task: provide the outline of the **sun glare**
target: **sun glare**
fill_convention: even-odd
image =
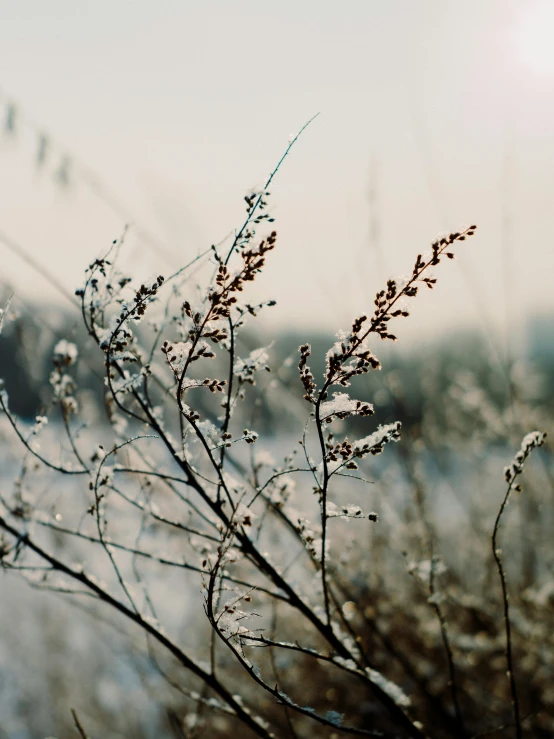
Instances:
[[[528,6],[521,20],[521,24],[517,34],[517,42],[520,58],[530,69],[539,74],[554,73],[554,0],[543,0]]]

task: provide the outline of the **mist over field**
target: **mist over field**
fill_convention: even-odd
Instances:
[[[408,0],[327,2],[99,2],[85,6],[65,1],[18,0],[0,8],[0,739],[212,737],[339,737],[344,735],[460,739],[488,736],[546,739],[554,734],[553,510],[554,310],[553,294],[554,12],[550,2]]]

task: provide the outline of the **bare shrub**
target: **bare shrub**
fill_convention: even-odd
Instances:
[[[248,303],[248,289],[278,244],[267,202],[273,173],[262,190],[248,194],[246,219],[230,245],[215,247],[165,280],[162,274],[137,286],[119,268],[123,238],[87,268],[85,285],[77,291],[86,333],[104,361],[105,406],[109,424],[88,425],[80,402],[76,368],[81,360],[76,344],[63,339],[53,349],[50,405],[28,429],[10,412],[7,392],[0,392],[0,405],[21,445],[20,464],[12,490],[2,492],[1,556],[4,569],[24,575],[32,585],[90,604],[94,618],[106,618],[147,658],[137,670],[159,698],[161,721],[143,735],[230,736],[242,726],[255,736],[478,736],[491,734],[547,736],[553,726],[547,717],[548,691],[542,647],[552,653],[552,632],[544,631],[549,600],[538,593],[509,606],[508,577],[498,540],[502,514],[531,449],[544,443],[543,433],[530,434],[506,474],[507,491],[494,525],[477,532],[482,542],[492,542],[494,558],[484,562],[484,571],[499,577],[471,587],[461,572],[447,568],[438,551],[444,544],[429,506],[429,479],[417,432],[399,445],[396,456],[404,481],[383,475],[383,512],[366,505],[376,458],[401,437],[400,422],[372,425],[364,435],[347,434],[342,427],[375,414],[371,401],[349,396],[351,381],[382,368],[370,345],[373,340],[395,341],[394,322],[409,316],[408,305],[422,288],[433,289],[437,279],[430,272],[474,234],[475,225],[436,240],[427,255],[419,254],[407,279],[390,281],[376,294],[371,314],[356,317],[327,352],[323,377],[311,371],[311,345],[300,345],[298,366],[307,422],[293,432],[296,446],[277,463],[249,422],[261,397],[272,391],[282,405],[288,402],[286,390],[259,381],[271,364],[266,346],[243,352],[244,325],[274,302]],[[85,698],[68,718],[79,735],[108,734],[110,717]],[[396,513],[397,529],[391,527],[394,489],[413,492],[412,503]],[[189,271],[203,262],[209,274],[200,294],[188,282]],[[518,693],[517,681],[541,669],[541,679]]]

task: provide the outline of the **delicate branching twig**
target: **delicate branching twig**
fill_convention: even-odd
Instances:
[[[371,590],[376,579],[388,586],[380,557],[352,572],[339,546],[360,557],[382,517],[365,505],[343,499],[343,490],[355,486],[355,495],[374,495],[368,462],[401,439],[401,421],[387,422],[358,439],[332,432],[338,421],[355,426],[375,415],[371,401],[351,398],[346,390],[353,380],[382,367],[367,342],[394,339],[393,321],[409,315],[405,303],[437,282],[429,272],[476,230],[473,226],[435,241],[428,256],[419,255],[407,279],[390,281],[375,296],[372,314],[358,316],[327,352],[323,376],[318,379],[310,367],[311,345],[300,346],[299,374],[311,415],[298,423],[301,449],[273,462],[249,423],[265,421],[257,411],[285,398],[284,371],[275,397],[271,383],[258,382],[271,369],[270,346],[257,347],[252,334],[244,340],[243,326],[275,301],[247,302],[245,295],[278,244],[269,205],[269,188],[288,153],[310,121],[293,138],[261,189],[246,194],[246,218],[231,238],[206,250],[167,278],[158,274],[137,284],[117,266],[126,233],[88,267],[83,287],[77,290],[87,340],[104,362],[103,388],[108,425],[85,428],[80,398],[77,345],[62,339],[53,350],[50,400],[30,431],[9,411],[7,394],[0,389],[0,407],[23,446],[23,463],[10,493],[1,492],[0,559],[3,569],[24,575],[34,587],[96,600],[138,627],[146,641],[145,649],[158,673],[183,696],[194,701],[197,712],[185,725],[177,707],[163,706],[177,735],[213,730],[209,709],[216,709],[226,721],[223,731],[236,732],[236,722],[267,739],[284,726],[293,738],[316,724],[339,735],[423,737],[434,730],[423,725],[431,712],[450,735],[465,736],[472,727],[461,710],[459,697],[464,690],[464,710],[473,710],[462,666],[453,664],[460,647],[440,605],[430,529],[425,587],[438,621],[449,673],[449,692],[444,689],[444,670],[430,671],[424,655],[395,632],[395,600],[377,616],[372,604],[387,596]],[[200,576],[210,636],[197,645],[205,663],[180,646],[181,605],[194,592],[185,585],[189,572]],[[306,705],[304,680],[283,670],[280,661],[337,674],[356,698],[344,697],[346,722],[334,705],[325,714],[327,693]],[[514,679],[507,588],[496,534],[510,491],[527,453],[510,472],[509,489],[493,530],[493,547],[503,590],[508,658],[516,725],[521,725]],[[168,652],[201,687],[194,691],[159,660]],[[58,458],[40,450],[34,436],[58,435],[62,437]],[[175,590],[169,598],[160,597],[160,571]],[[359,545],[339,531],[346,522],[357,529]],[[32,489],[32,474],[47,476],[38,494]],[[202,267],[204,286],[194,287],[190,279]],[[62,475],[71,475],[76,484],[69,492]],[[263,716],[257,717],[247,705],[256,701]],[[74,723],[83,738],[84,732],[74,711]],[[84,559],[84,568],[73,563],[73,557]],[[55,421],[45,430],[47,413]]]

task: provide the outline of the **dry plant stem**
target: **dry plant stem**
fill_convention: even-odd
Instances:
[[[205,602],[206,613],[214,630],[220,638],[234,654],[239,662],[257,684],[276,698],[279,703],[325,726],[330,727],[339,732],[354,735],[376,737],[383,737],[383,732],[360,729],[354,727],[341,725],[340,726],[324,717],[319,715],[312,710],[293,703],[287,695],[279,690],[278,686],[273,687],[264,681],[259,673],[243,655],[242,641],[239,648],[234,648],[230,638],[223,634],[219,626],[219,619],[214,610],[213,603],[219,569],[221,565],[225,547],[222,545],[218,559],[214,566],[210,575]],[[404,728],[409,731],[409,735],[423,739],[424,737],[405,715]],[[396,704],[392,702],[396,710],[400,710]]]
[[[429,591],[432,599],[431,604],[440,626],[441,634],[449,671],[449,684],[456,721],[455,731],[457,736],[462,738],[466,736],[462,714],[459,703],[457,685],[455,662],[448,634],[448,626],[441,606],[435,597],[436,593],[435,583],[436,571],[436,562],[433,550],[433,531],[428,513],[426,509],[426,503],[423,489],[417,478],[415,467],[406,447],[402,447],[401,456],[410,478],[414,480],[414,491],[416,503],[425,531],[425,545],[427,549],[430,563],[429,582]]]
[[[284,712],[290,737],[292,739],[299,739],[296,733],[291,719],[289,710],[287,706],[283,704]],[[273,604],[272,612],[271,631],[271,640],[274,641],[275,639],[277,624],[277,604]],[[277,686],[280,680],[275,658],[275,650],[270,647],[270,659],[271,665]]]
[[[324,396],[325,388],[320,394],[315,409],[315,418],[319,441],[322,452],[323,464],[323,477],[320,495],[322,531],[321,558],[321,574],[324,603],[325,612],[328,626],[331,627],[331,618],[329,592],[327,573],[326,544],[327,544],[327,498],[329,478],[329,471],[325,451],[325,445],[321,417],[321,401]]]
[[[9,422],[19,439],[28,451],[37,459],[47,467],[57,472],[69,475],[82,475],[88,473],[88,469],[76,470],[68,469],[54,464],[41,455],[35,450],[33,450],[21,432],[13,417],[4,402],[1,393],[0,395],[0,405]]]
[[[322,587],[324,598],[324,604],[328,625],[331,619],[327,577],[326,552],[327,530],[327,504],[328,486],[330,477],[328,467],[323,429],[323,420],[321,416],[321,405],[327,398],[327,392],[333,384],[337,384],[343,373],[346,362],[354,356],[356,351],[372,333],[376,333],[383,339],[389,338],[396,339],[392,334],[388,334],[386,330],[394,308],[403,297],[413,297],[417,292],[416,283],[422,279],[422,275],[432,266],[438,264],[442,255],[446,252],[450,257],[454,256],[447,250],[457,241],[464,240],[467,236],[473,234],[476,227],[471,226],[463,231],[454,233],[434,244],[432,257],[425,261],[419,255],[411,277],[403,288],[394,294],[390,299],[384,298],[378,303],[379,298],[384,295],[384,290],[376,300],[377,309],[365,332],[352,337],[352,348],[341,357],[339,367],[330,372],[317,396],[315,404],[315,418],[323,465],[323,478],[320,491],[321,501],[322,541],[321,566]],[[432,288],[434,281],[424,278],[428,287]]]
[[[205,671],[176,646],[169,638],[159,631],[150,623],[142,618],[140,614],[132,610],[112,596],[84,573],[74,570],[47,552],[39,546],[25,533],[21,532],[10,525],[4,518],[0,516],[0,527],[25,545],[58,571],[81,583],[101,600],[106,603],[138,625],[167,649],[182,665],[205,683],[234,711],[235,715],[257,735],[266,739],[271,739],[271,735],[253,719],[247,711],[240,705],[215,676]]]
[[[516,682],[515,680],[512,650],[511,624],[509,610],[509,597],[504,567],[503,567],[501,551],[497,546],[497,538],[501,519],[511,494],[516,476],[509,484],[503,501],[496,518],[491,539],[493,556],[496,562],[497,569],[501,584],[502,591],[503,609],[506,644],[505,650],[514,716],[515,730],[516,739],[522,739],[522,731],[519,702]]]
[[[501,583],[506,641],[506,656],[509,680],[512,698],[516,738],[522,739],[522,732],[520,710],[517,689],[514,672],[510,615],[509,610],[509,597],[505,573],[502,560],[502,551],[497,545],[497,541],[500,523],[511,493],[514,488],[519,492],[522,487],[514,484],[523,471],[524,464],[532,450],[543,445],[546,437],[546,432],[535,431],[528,434],[523,438],[520,449],[516,454],[511,463],[504,471],[505,480],[508,484],[507,490],[496,518],[491,538],[492,550]]]
[[[116,441],[100,448],[90,459],[78,451],[83,443],[64,417],[71,449],[80,469],[50,463],[32,450],[31,440],[18,433],[29,452],[56,472],[89,475],[90,509],[97,528],[92,537],[79,532],[87,513],[77,523],[62,527],[39,513],[36,523],[90,543],[94,552],[102,547],[111,562],[114,595],[89,574],[48,552],[34,536],[0,517],[0,527],[17,541],[6,548],[13,555],[6,565],[17,569],[20,550],[29,549],[32,569],[36,556],[47,563],[42,584],[57,589],[59,575],[67,593],[79,590],[109,605],[143,630],[151,657],[156,641],[202,682],[207,701],[212,690],[219,699],[219,706],[265,739],[271,732],[222,684],[218,644],[223,643],[255,684],[282,704],[288,719],[298,713],[336,732],[381,737],[380,732],[341,725],[336,710],[323,715],[287,696],[277,685],[268,684],[244,652],[257,644],[270,647],[274,678],[276,649],[286,649],[323,661],[355,676],[363,685],[384,722],[402,735],[422,739],[424,735],[412,717],[401,688],[371,669],[374,656],[365,653],[353,624],[348,623],[338,600],[343,575],[327,557],[328,496],[333,479],[356,467],[355,458],[380,453],[387,442],[398,440],[400,423],[387,425],[386,438],[354,449],[346,440],[339,446],[324,437],[324,428],[334,414],[324,412],[330,386],[348,385],[350,378],[381,366],[363,343],[370,334],[392,340],[387,321],[409,313],[396,303],[403,297],[415,297],[419,283],[431,288],[436,280],[422,276],[454,242],[474,233],[471,228],[433,243],[433,255],[427,262],[419,255],[410,279],[403,288],[392,279],[376,297],[373,319],[356,318],[349,338],[340,349],[333,347],[321,391],[308,391],[322,454],[322,466],[314,466],[303,443],[307,470],[292,464],[293,455],[263,483],[252,454],[252,475],[239,470],[228,447],[236,442],[255,443],[257,432],[245,430],[242,438],[231,439],[237,419],[235,410],[256,373],[264,367],[265,348],[242,359],[239,331],[245,319],[273,301],[254,306],[238,298],[263,267],[266,255],[276,243],[276,231],[255,244],[256,224],[275,220],[265,213],[267,189],[289,151],[309,122],[290,143],[262,190],[247,196],[247,217],[223,259],[214,245],[215,271],[198,308],[188,298],[174,315],[173,297],[181,299],[175,282],[166,306],[163,328],[154,322],[154,338],[136,327],[166,281],[159,275],[152,285],[144,284],[128,299],[129,277],[117,273],[111,254],[117,255],[122,239],[88,268],[84,289],[78,290],[85,328],[104,354],[107,390],[107,410]],[[206,614],[212,628],[208,667],[195,662],[151,620],[157,609],[153,591],[147,593],[144,563],[148,560],[202,574]],[[286,603],[309,640],[325,641],[320,653],[307,647],[262,638],[244,626],[247,617],[260,615],[239,603],[250,603],[255,589],[273,604]],[[311,578],[316,567],[316,592],[299,584],[284,550],[284,571],[264,550],[272,530],[265,527],[275,517],[276,534],[287,528],[309,557],[304,562]],[[312,472],[319,495],[321,524],[316,535],[288,502],[295,480],[274,483],[279,476],[295,472]],[[175,531],[194,556],[201,555],[201,568],[178,561],[146,551],[151,534],[163,536]],[[218,344],[226,353],[225,379],[196,380],[193,362],[216,357]],[[212,414],[212,404],[195,406],[187,399],[201,386],[226,398],[223,415]],[[129,554],[134,581],[145,588],[145,598],[134,602],[120,551]],[[173,492],[161,500],[170,517],[154,511],[156,493],[163,484]],[[120,508],[133,517],[119,539],[114,530]],[[165,341],[159,348],[166,358],[161,365],[155,354],[162,335],[170,326],[179,340]],[[134,447],[139,438],[151,438],[148,448],[159,448],[160,454],[143,453]],[[230,584],[240,585],[247,590],[224,603]],[[27,515],[24,506],[5,506],[14,519]],[[372,405],[356,401],[358,415],[372,415]],[[73,380],[59,363],[59,384]],[[138,437],[137,423],[156,436]],[[180,438],[173,442],[170,429],[179,425]],[[258,503],[255,511],[244,505],[247,497]],[[185,516],[168,506],[181,502]],[[73,346],[64,365],[69,366],[77,349]],[[44,422],[41,417],[32,433],[38,433]],[[117,453],[126,464],[112,463]],[[138,371],[127,370],[130,361]]]
[[[257,568],[272,580],[274,584],[285,592],[291,605],[300,610],[341,656],[346,659],[353,657],[335,635],[329,623],[324,625],[312,610],[301,599],[295,591],[260,553],[246,534],[237,532],[236,535],[242,551],[248,559],[254,562]],[[233,523],[223,512],[221,505],[209,499],[186,464],[178,458],[159,426],[138,395],[134,393],[153,428],[157,431],[187,475],[187,482],[198,491],[204,500],[216,513],[229,531]],[[400,708],[381,688],[368,679],[367,682],[380,700],[412,736],[420,737],[422,735]],[[218,475],[220,483],[233,507],[231,496],[218,465],[205,438],[190,415],[187,419],[204,447],[210,461]],[[177,391],[177,399],[181,413],[186,416],[179,387]],[[198,339],[207,322],[210,311],[208,311],[197,334]],[[178,385],[182,386],[185,372],[181,372]],[[191,349],[185,365],[189,363],[192,355]]]
[[[314,649],[303,647],[297,643],[284,643],[275,641],[264,637],[248,636],[248,641],[258,642],[263,646],[273,649],[276,648],[297,652],[315,659],[322,662],[326,662],[332,665],[338,669],[361,680],[365,684],[367,679],[362,672],[352,669],[347,666],[336,662],[334,658],[323,653],[318,652]]]
[[[300,130],[289,143],[284,153],[271,173],[265,183],[261,193],[256,198],[249,212],[245,221],[237,233],[230,248],[224,263],[227,265],[233,253],[240,243],[249,225],[252,221],[255,213],[261,205],[264,195],[290,151],[302,134],[308,127],[320,114],[317,113],[305,123]]]
[[[242,550],[247,556],[250,551],[259,570],[268,574],[276,585],[288,595],[290,605],[299,610],[331,645],[338,656],[358,662],[355,657],[335,634],[332,627],[322,622],[317,616],[302,600],[296,592],[280,574],[260,555],[244,532],[240,535],[234,532],[242,546]],[[245,660],[241,652],[233,647],[229,638],[222,634],[215,614],[213,601],[217,580],[225,551],[230,546],[232,526],[232,520],[229,520],[224,538],[219,548],[218,558],[211,571],[207,591],[205,607],[210,622],[220,638],[229,647],[241,664],[256,682],[280,700],[284,700],[292,709],[297,710],[315,720],[329,725],[333,724],[307,710],[300,709],[278,690],[266,684]],[[388,710],[390,714],[409,735],[418,739],[423,739],[424,736],[400,706],[378,685],[363,672],[356,673],[371,689],[375,695]],[[339,729],[348,733],[361,733],[356,729]]]
[[[246,534],[237,532],[237,538],[241,550],[246,557],[279,588],[285,592],[291,605],[302,613],[324,637],[338,654],[347,660],[353,657],[335,635],[330,624],[324,624],[310,607],[306,605],[296,592],[257,549]],[[132,393],[139,405],[152,429],[158,434],[178,464],[186,475],[186,483],[195,490],[217,515],[228,531],[232,521],[226,516],[221,505],[211,500],[205,492],[187,463],[179,458],[175,450],[152,414],[151,410],[135,389]],[[386,706],[390,713],[411,736],[421,738],[423,735],[390,696],[368,678],[367,682],[378,699]],[[206,440],[194,420],[189,417],[187,419],[203,446],[224,490],[234,509],[231,496],[218,465]],[[180,393],[178,389],[177,398],[181,414],[185,415]],[[136,415],[118,403],[122,411],[136,418]],[[120,376],[124,376],[116,361],[111,365],[118,369]],[[96,333],[93,329],[94,338],[100,343]],[[258,682],[252,671],[248,670],[252,677]],[[181,384],[184,377],[184,372],[179,380]],[[310,712],[305,713],[311,716]]]
[[[441,700],[430,692],[428,682],[425,677],[419,674],[415,668],[411,663],[407,655],[400,651],[398,647],[381,627],[376,617],[369,617],[364,613],[364,620],[371,628],[383,646],[393,659],[400,665],[407,675],[415,684],[419,689],[432,710],[438,715],[440,714],[446,726],[448,726],[454,735],[459,727],[449,712],[447,712]],[[341,582],[338,586],[343,590],[345,601],[353,601],[355,598],[354,594]]]
[[[78,732],[82,739],[89,739],[86,733],[81,724],[77,714],[75,710],[71,708],[71,713],[73,718],[74,724]]]
[[[209,571],[193,565],[183,562],[176,561],[165,557],[157,556],[142,549],[131,547],[109,540],[105,540],[105,544],[138,557],[150,560],[159,564],[182,569],[197,573],[203,575],[208,575]],[[49,521],[40,521],[39,519],[38,524],[52,530],[78,538],[91,543],[102,545],[102,541],[98,538],[84,534],[78,531],[66,528],[53,523]],[[289,603],[288,599],[279,593],[257,585],[255,591],[263,593],[276,600]],[[251,587],[253,583],[228,575],[224,575],[222,579],[229,582],[246,587]]]
[[[225,416],[222,428],[222,434],[228,433],[232,410],[231,407],[234,376],[235,348],[235,332],[231,317],[228,318],[229,331],[229,366],[227,384],[227,392],[225,404]],[[222,445],[220,452],[219,466],[222,470],[224,464],[226,451],[226,446]],[[217,501],[221,502],[221,485],[218,485],[217,494]]]
[[[424,679],[418,676],[405,656],[400,653],[378,626],[376,619],[371,619],[372,630],[376,633],[386,649],[390,652],[391,656],[399,662],[408,674],[420,688],[433,711],[440,713],[445,723],[453,735],[462,739],[467,736],[464,730],[457,700],[453,703],[456,709],[455,718],[448,712],[440,699],[430,693]],[[445,624],[441,623],[441,627],[444,625],[444,632],[441,628],[441,632],[446,641],[449,666],[453,668],[454,664]],[[355,640],[357,635],[347,620],[343,617],[343,626]],[[359,648],[366,665],[371,668],[374,666],[360,644]],[[337,599],[330,589],[334,605],[338,613],[342,616]],[[338,580],[337,585],[344,593],[348,593],[348,588]],[[353,601],[355,596],[346,594],[346,600]]]
[[[100,544],[108,556],[121,588],[125,594],[131,606],[137,615],[139,615],[139,611],[121,573],[113,555],[110,549],[110,545],[105,536],[108,523],[107,518],[103,517],[101,513],[101,506],[104,495],[99,493],[99,484],[102,468],[107,458],[128,444],[132,444],[136,439],[131,439],[113,448],[101,462],[98,468],[95,481],[93,487],[95,498],[94,515]],[[136,437],[140,439],[145,437]]]
[[[440,625],[441,633],[444,649],[446,654],[450,678],[449,682],[456,719],[457,727],[457,736],[462,737],[467,736],[464,726],[463,720],[458,698],[455,665],[452,649],[450,643],[447,624],[441,607],[439,603],[433,600],[432,605]],[[431,561],[429,581],[429,589],[432,597],[436,594],[435,585],[435,561],[431,550]]]
[[[257,549],[254,544],[244,532],[237,532],[236,536],[243,554],[254,563],[258,570],[267,577],[286,594],[290,605],[300,611],[341,657],[351,659],[351,655],[334,633],[331,627],[321,621],[310,607],[302,600],[298,594]],[[401,709],[379,686],[368,679],[366,681],[380,701],[385,705],[393,717],[395,717],[411,736],[420,738],[423,736]],[[188,482],[197,491],[220,518],[225,525],[228,532],[231,527],[231,520],[226,516],[221,507],[207,497],[199,484],[192,475],[183,462],[176,457],[176,461],[182,466],[184,471],[189,475]],[[171,450],[171,446],[158,426],[157,431]]]

